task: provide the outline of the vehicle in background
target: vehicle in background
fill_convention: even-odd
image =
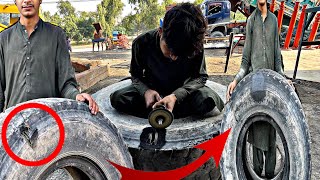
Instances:
[[[236,32],[241,34],[240,27],[241,26],[242,26],[241,30],[245,28],[243,28],[246,24],[245,20],[243,21],[230,21],[230,17],[232,9],[232,3],[228,0],[205,0],[200,6],[200,8],[208,23],[208,27],[207,34],[210,38],[221,37],[225,37],[223,36],[229,35],[233,28],[237,28],[240,29]]]
[[[201,8],[202,12],[205,16],[208,22],[208,24],[213,24],[218,23],[229,22],[230,20],[230,13],[231,3],[227,0],[206,0],[201,4]]]
[[[205,16],[208,22],[208,37],[219,37],[228,35],[232,31],[232,27],[233,28],[241,26],[245,27],[245,21],[230,21],[231,10],[233,12],[239,11],[247,17],[251,14],[256,7],[257,0],[204,0],[200,7],[204,16]],[[295,6],[295,1],[291,0],[287,0],[289,1],[285,1],[285,8],[283,20],[283,25],[284,27],[288,26],[293,12],[294,4]],[[303,5],[306,4],[308,8],[315,7],[317,1],[307,0],[302,0],[300,3],[300,12]],[[280,1],[274,1],[277,5],[274,12],[277,17]],[[267,0],[269,6],[272,0]],[[299,15],[296,20],[299,21]]]
[[[19,13],[20,14],[16,5],[14,4],[0,4],[0,32],[2,31],[11,25],[18,21],[19,17]]]
[[[113,45],[117,45],[119,38],[118,40],[119,31],[113,31],[112,34],[112,39]]]

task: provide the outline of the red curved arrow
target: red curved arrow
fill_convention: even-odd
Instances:
[[[228,130],[222,134],[203,143],[196,146],[195,147],[206,151],[204,154],[195,161],[187,165],[177,169],[173,170],[157,172],[149,172],[137,170],[130,169],[116,164],[110,161],[107,162],[109,162],[119,170],[122,175],[122,180],[128,180],[137,179],[142,180],[144,179],[149,180],[151,179],[156,180],[171,179],[169,180],[181,179],[187,176],[196,170],[202,165],[206,162],[207,162],[210,157],[213,157],[218,168],[220,160],[226,141],[231,129]]]

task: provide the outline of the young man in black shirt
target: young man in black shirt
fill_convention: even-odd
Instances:
[[[204,56],[203,42],[207,24],[199,8],[189,3],[183,3],[174,7],[166,13],[163,23],[163,27],[143,34],[135,39],[132,46],[132,57],[130,71],[132,78],[132,84],[111,94],[111,103],[114,108],[120,111],[142,117],[146,117],[151,109],[159,105],[165,105],[170,112],[171,110],[176,117],[182,117],[194,114],[203,114],[209,112],[216,106],[221,111],[223,108],[223,102],[216,93],[205,85],[208,76],[206,70],[206,66]]]
[[[98,106],[89,94],[79,92],[70,59],[65,35],[62,29],[49,23],[42,21],[39,15],[39,10],[42,0],[14,0],[20,12],[20,18],[18,22],[0,33],[0,112],[19,103],[34,99],[54,97],[59,97],[73,99],[79,101],[88,101],[90,110],[92,114],[96,114],[99,110]]]

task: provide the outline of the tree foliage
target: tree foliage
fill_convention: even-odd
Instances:
[[[165,4],[170,4],[174,1],[170,0],[166,0],[161,4],[159,4],[157,0],[129,0],[129,4],[130,2],[134,7],[135,5],[134,12],[136,13],[131,13],[125,17],[123,19],[121,23],[122,27],[126,28],[127,32],[130,34],[139,34],[142,32],[159,27],[159,23],[161,18],[163,18],[165,14]]]
[[[58,9],[59,14],[65,17],[68,16],[75,16],[76,11],[75,10],[75,9],[70,2],[66,0],[67,1],[60,0],[58,3],[57,7]]]
[[[203,3],[202,2],[205,0],[195,0],[194,3],[195,5],[199,5]]]
[[[65,1],[61,0],[58,3],[57,8],[58,6],[58,12],[60,16],[62,19],[59,24],[60,25],[63,27],[66,32],[67,36],[68,36],[71,38],[77,40],[75,41],[79,41],[83,38],[79,31],[77,24],[78,19],[76,13],[75,14],[75,9],[71,4],[69,1]]]
[[[161,18],[163,18],[165,13],[165,9],[160,4],[159,5],[157,0],[148,0],[149,2],[144,3],[140,3],[139,8],[140,8],[138,12],[141,14],[141,20],[143,23],[145,27],[145,30],[152,29],[159,27],[159,23]]]
[[[120,1],[122,0],[102,0],[102,1],[98,6],[97,8],[98,10],[99,21],[103,28],[106,34],[110,35],[111,34],[116,23],[117,17],[118,19],[122,11],[124,4]]]
[[[136,21],[136,17],[137,15],[136,14],[132,14],[132,13],[128,15],[123,18],[121,24],[122,27],[125,28],[127,34],[132,35],[134,35],[136,30],[136,26],[137,22]]]
[[[78,28],[79,32],[84,38],[88,38],[88,39],[92,38],[92,35],[95,29],[94,28],[92,24],[96,22],[97,18],[97,14],[94,12],[79,12],[80,15],[76,24]]]
[[[48,12],[43,12],[42,16],[45,20],[62,27],[66,32],[67,36],[74,40],[79,41],[86,39],[91,39],[93,36],[94,28],[92,24],[99,22],[102,27],[104,36],[111,35],[113,30],[121,31],[134,36],[151,29],[158,28],[159,26],[160,19],[164,17],[165,13],[165,7],[175,3],[174,0],[164,0],[161,4],[156,0],[129,0],[129,2],[134,8],[130,14],[123,18],[119,25],[120,16],[124,6],[121,0],[102,0],[100,4],[97,5],[97,12],[77,12],[70,2],[66,0],[60,0],[57,6],[58,10],[59,11],[52,15]]]
[[[72,5],[69,1],[66,1],[60,0],[57,5],[58,11],[53,15],[52,15],[48,12],[44,11],[41,16],[45,19],[44,20],[59,26],[65,30],[67,36],[76,41],[79,41],[88,39],[92,39],[94,30],[93,23],[97,22],[98,16],[97,12],[76,12],[75,8]]]
[[[169,5],[176,4],[173,0],[164,0],[162,5],[164,6],[164,7]]]
[[[47,22],[49,22],[55,25],[59,26],[63,28],[60,24],[62,20],[62,19],[58,13],[56,13],[53,15],[51,15],[49,11],[43,11],[42,14],[42,19]]]

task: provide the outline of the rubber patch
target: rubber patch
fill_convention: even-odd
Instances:
[[[251,97],[252,97],[254,101],[259,102],[263,101],[263,100],[266,96],[266,92],[265,90],[266,86],[264,77],[262,73],[257,73],[252,77],[251,92]]]

